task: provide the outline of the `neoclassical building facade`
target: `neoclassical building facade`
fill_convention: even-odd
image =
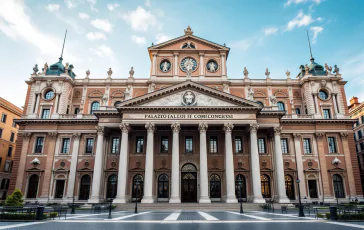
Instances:
[[[268,198],[280,203],[298,202],[298,193],[309,201],[334,202],[336,197],[344,203],[353,197],[362,196],[360,178],[354,144],[352,126],[354,121],[349,117],[344,87],[345,83],[336,65],[333,73],[331,67],[318,65],[311,56],[309,65],[301,66],[297,77],[292,78],[287,70],[285,79],[271,79],[267,68],[264,79],[252,79],[245,67],[241,78],[228,79],[226,64],[230,49],[194,35],[189,26],[183,36],[147,48],[151,61],[150,74],[147,78],[134,78],[134,68],[126,78],[113,78],[111,67],[104,78],[92,79],[88,70],[85,77],[76,77],[71,64],[63,63],[63,58],[51,66],[45,65],[41,72],[36,65],[28,83],[28,89],[23,116],[16,122],[19,126],[19,136],[14,160],[13,177],[10,182],[10,191],[18,187],[24,194],[25,201],[56,202],[70,202],[97,203],[114,196],[114,203],[124,203],[139,199],[143,203],[166,202],[172,203],[189,202],[209,203],[214,202],[236,203],[241,196],[247,202],[264,203]]]

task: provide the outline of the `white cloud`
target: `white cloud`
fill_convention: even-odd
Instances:
[[[107,4],[107,7],[109,11],[113,11],[114,10],[118,7],[119,7],[119,4],[115,3],[113,4]]]
[[[139,45],[145,45],[146,43],[146,39],[145,37],[141,37],[134,35],[132,35],[131,38],[131,40],[135,43]]]
[[[106,37],[104,33],[98,32],[90,32],[88,33],[87,33],[86,37],[88,38],[86,39],[93,40],[106,40]]]
[[[59,11],[60,7],[60,5],[56,4],[48,4],[46,7],[46,9],[50,12],[52,12]]]
[[[272,27],[264,29],[264,32],[266,36],[271,35],[277,33],[278,29],[278,28],[275,27]]]
[[[95,7],[96,3],[96,0],[86,0],[87,2],[90,6],[90,10],[93,12],[99,12],[99,10]]]
[[[155,27],[159,29],[161,29],[161,25],[158,21],[155,15],[154,15],[150,12],[145,10],[145,9],[140,6],[139,5],[135,11],[129,11],[128,13],[124,14],[121,15],[121,18],[131,25],[132,29],[136,31],[146,31],[151,27]]]
[[[113,56],[113,52],[111,48],[105,45],[100,45],[100,46],[95,49],[96,48],[90,48],[90,50],[100,57],[105,58],[103,57],[108,57],[112,58]]]
[[[303,27],[301,26],[306,26],[314,22],[315,20],[308,14],[306,15],[302,12],[304,11],[300,11],[292,20],[288,22],[286,29],[286,30],[290,31],[296,28]]]
[[[151,7],[151,3],[150,0],[146,0],[145,2],[145,6],[150,7]]]
[[[162,43],[171,39],[170,37],[162,33],[160,33],[156,35],[156,44],[158,44]]]
[[[75,8],[76,6],[76,2],[73,0],[64,0],[65,5],[66,3],[67,8]]]
[[[111,32],[112,30],[112,24],[110,24],[110,22],[106,19],[96,19],[92,21],[91,20],[91,25],[98,29],[103,30],[106,32]]]
[[[71,27],[76,33],[80,34],[84,33],[84,28],[78,24],[78,22],[71,17],[67,16],[64,16],[61,12],[57,12],[56,11],[55,16],[64,23]]]
[[[295,4],[297,5],[298,4],[304,3],[302,4],[309,2],[313,2],[318,5],[319,4],[323,1],[321,0],[288,0],[284,3],[284,7],[287,7],[294,3]]]
[[[316,43],[318,34],[322,32],[324,28],[323,27],[315,26],[313,27],[312,27],[309,29],[313,32],[313,36],[312,43],[314,44]]]
[[[231,43],[231,47],[240,49],[244,51],[246,51],[252,44],[250,40],[244,39],[246,40],[235,41]]]
[[[78,13],[80,14],[78,14],[81,19],[84,20],[88,20],[90,18],[88,14],[80,12]]]

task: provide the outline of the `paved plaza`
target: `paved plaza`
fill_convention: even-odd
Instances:
[[[197,229],[240,229],[244,228],[261,230],[266,229],[292,229],[296,230],[333,229],[335,230],[344,229],[364,228],[364,223],[360,222],[336,222],[319,219],[315,219],[314,214],[306,214],[306,217],[301,218],[297,217],[296,211],[293,210],[286,214],[281,214],[280,212],[270,213],[259,211],[247,211],[242,214],[236,211],[179,211],[142,211],[136,214],[132,212],[124,211],[116,211],[112,213],[112,219],[108,219],[108,213],[90,214],[89,211],[80,211],[74,215],[68,215],[67,219],[63,218],[42,222],[30,222],[26,223],[12,222],[4,222],[0,223],[0,229],[26,229],[33,230],[50,229],[54,230],[63,229],[85,229],[89,230],[126,229],[130,230],[137,229],[152,230],[156,229],[160,230],[169,229],[186,229],[190,230]]]

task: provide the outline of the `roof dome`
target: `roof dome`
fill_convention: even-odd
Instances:
[[[58,62],[55,62],[57,63],[51,65],[50,68],[47,69],[46,74],[47,75],[56,75],[60,76],[62,74],[66,72],[65,69],[65,67],[62,62],[64,58],[60,57]],[[74,67],[71,63],[68,67],[68,71],[67,71],[69,76],[73,79],[75,79],[76,75],[73,71],[72,71]]]

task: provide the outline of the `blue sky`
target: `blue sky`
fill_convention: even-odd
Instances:
[[[364,17],[362,13],[364,1],[354,0],[250,0],[228,0],[224,1],[212,0],[193,1],[189,0],[125,0],[121,1],[81,0],[0,0],[0,61],[1,65],[0,78],[0,96],[19,106],[23,106],[26,92],[26,85],[24,81],[28,79],[34,65],[38,64],[41,70],[46,60],[49,65],[56,62],[60,56],[65,28],[68,32],[64,54],[64,62],[75,64],[74,72],[82,79],[87,69],[91,71],[90,78],[106,78],[108,68],[112,66],[114,78],[127,78],[130,67],[134,66],[136,78],[148,78],[150,62],[147,50],[148,46],[183,35],[183,30],[190,25],[195,35],[220,44],[226,43],[231,49],[227,63],[228,78],[242,78],[245,65],[250,73],[249,78],[264,78],[265,67],[269,68],[272,78],[285,78],[287,68],[294,78],[299,71],[298,67],[309,62],[309,53],[306,34],[308,29],[312,42],[313,55],[319,64],[338,65],[347,83],[346,90],[348,100],[354,95],[359,96],[359,100],[364,101]]]

